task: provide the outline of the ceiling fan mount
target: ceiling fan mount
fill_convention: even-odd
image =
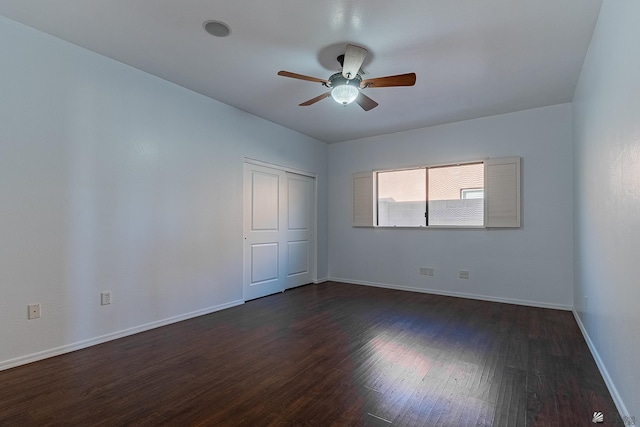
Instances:
[[[338,55],[337,60],[342,67],[342,71],[331,75],[327,80],[280,70],[277,75],[320,83],[331,90],[298,105],[308,106],[330,96],[339,103],[346,106],[355,100],[366,112],[376,107],[378,103],[362,93],[360,89],[380,87],[414,86],[416,79],[415,73],[411,73],[363,80],[361,67],[367,54],[367,50],[361,47],[348,44],[344,55]]]

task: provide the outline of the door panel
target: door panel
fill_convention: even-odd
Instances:
[[[279,175],[271,173],[266,173],[254,170],[252,172],[251,213],[252,231],[263,230],[268,230],[277,231],[279,227],[278,221],[279,217],[278,213],[279,209]]]
[[[255,244],[251,245],[251,285],[254,285],[278,279],[278,243],[269,243],[267,244]]]
[[[243,287],[244,299],[248,300],[283,291],[286,284],[286,268],[287,262],[285,237],[286,229],[282,229],[281,224],[286,224],[286,187],[285,173],[279,170],[246,163],[244,167],[244,197],[243,220],[244,224]]]
[[[309,241],[295,241],[293,242],[288,242],[288,276],[296,274],[306,273],[310,271],[309,258]]]
[[[288,200],[287,207],[287,228],[286,233],[288,266],[286,287],[290,288],[311,283],[313,274],[312,265],[313,232],[314,192],[314,179],[310,177],[291,173],[286,174]]]
[[[287,176],[289,200],[288,201],[288,226],[289,230],[308,230],[309,226],[310,209],[309,200],[309,184],[306,177],[289,174]]]

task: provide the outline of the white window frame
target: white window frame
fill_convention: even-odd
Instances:
[[[506,157],[502,158],[490,158],[481,160],[424,166],[369,171],[353,174],[353,210],[352,223],[353,227],[437,229],[476,229],[499,228],[521,228],[521,157]],[[484,163],[484,225],[478,226],[459,225],[383,226],[377,225],[377,190],[375,186],[377,179],[377,173],[416,169],[455,166]]]

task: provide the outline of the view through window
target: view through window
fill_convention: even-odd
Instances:
[[[382,171],[377,173],[377,214],[379,226],[483,226],[484,220],[484,163],[474,163],[472,164],[452,165],[428,168],[421,168],[393,171]]]
[[[377,176],[378,200],[378,225],[383,226],[426,226],[425,214],[426,210],[426,168],[384,172],[378,172]]]

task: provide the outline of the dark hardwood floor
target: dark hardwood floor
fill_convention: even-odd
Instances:
[[[604,426],[623,424],[571,312],[526,307],[328,282],[320,285],[310,285],[249,302],[241,306],[163,327],[42,361],[0,372],[0,426],[120,426],[131,425],[278,426],[301,425],[330,426],[590,426],[594,410],[604,412]]]

